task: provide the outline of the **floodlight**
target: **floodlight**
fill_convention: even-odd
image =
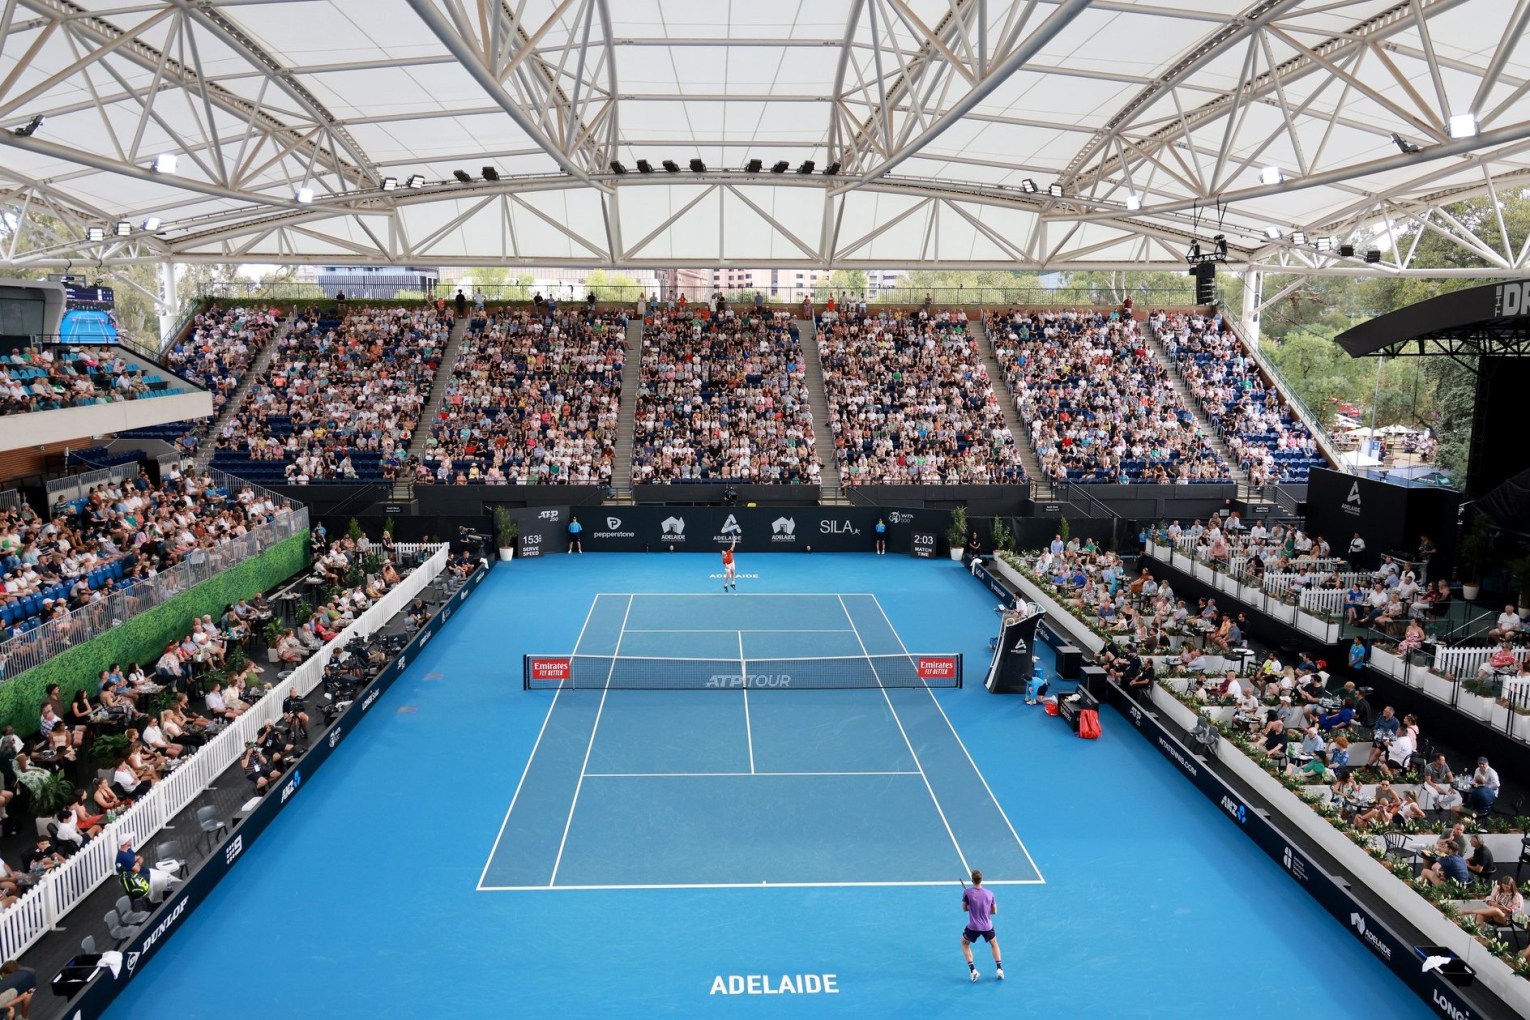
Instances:
[[[1025,178],[1020,183],[1020,187],[1023,193],[1035,193],[1039,190],[1036,183],[1033,179]]]
[[[1279,239],[1283,236],[1283,232],[1281,228],[1277,226],[1272,225],[1266,227],[1264,232],[1266,237],[1271,240]]]
[[[1352,244],[1344,244],[1339,246],[1338,251],[1341,257],[1351,258],[1354,257],[1356,249]]]
[[[788,161],[784,160],[779,160],[771,168],[771,173],[780,174],[786,172],[789,168],[790,165]]]
[[[699,158],[692,158],[689,162],[689,168],[694,173],[704,173],[706,170],[706,164]]]
[[[1462,139],[1475,136],[1478,132],[1477,120],[1474,113],[1464,113],[1451,116],[1449,123],[1450,136],[1454,139]]]
[[[654,168],[650,161],[643,159],[639,159],[636,164],[638,171],[643,174],[650,174],[654,172]]]
[[[1225,260],[1228,255],[1228,244],[1225,235],[1221,234],[1216,234],[1213,239],[1215,246],[1215,253],[1221,259]]]
[[[98,226],[91,226],[86,228],[86,237],[88,241],[95,242],[103,241],[105,236],[105,231],[104,227]]]
[[[1054,182],[1048,186],[1047,192],[1050,197],[1057,198],[1064,197],[1064,188],[1061,182]]]
[[[485,166],[481,168],[481,175],[484,180],[491,182],[497,182],[500,176],[496,168],[489,166]]]
[[[1192,262],[1198,262],[1201,258],[1201,248],[1198,240],[1192,240],[1189,246],[1187,254],[1187,261]]]
[[[1307,243],[1308,237],[1305,232],[1299,231],[1293,231],[1289,238],[1293,244],[1302,245]]]
[[[1283,172],[1279,167],[1265,167],[1260,173],[1260,179],[1262,184],[1267,185],[1277,185],[1281,183],[1285,180],[1285,176]]]
[[[1322,252],[1331,252],[1334,247],[1334,238],[1327,236],[1316,238],[1313,243],[1317,251]]]
[[[461,169],[455,169],[453,172],[454,177],[461,183],[471,183],[472,179],[470,175],[465,171]]]
[[[383,178],[380,183],[380,189],[385,192],[389,192],[398,189],[399,182],[396,177],[387,176]]]
[[[151,166],[152,172],[159,174],[175,174],[177,169],[178,159],[174,154],[159,154],[154,160]]]
[[[797,169],[798,174],[812,174],[815,168],[815,161],[810,159],[803,162]]]
[[[14,130],[14,134],[19,137],[29,137],[33,136],[43,123],[45,119],[43,115],[36,115],[30,120],[28,124]]]
[[[154,232],[158,230],[162,222],[161,218],[156,216],[149,216],[141,224],[142,229],[147,232]]]
[[[129,221],[124,220],[116,222],[114,230],[117,237],[129,237],[132,231],[132,225]]]
[[[423,187],[425,183],[425,177],[420,174],[415,174],[410,176],[405,183],[406,187],[412,189],[419,189]]]
[[[308,204],[312,203],[314,196],[313,188],[305,186],[297,190],[294,196],[295,201],[301,204]]]
[[[1406,139],[1402,138],[1399,134],[1394,132],[1390,135],[1391,140],[1403,154],[1414,154],[1421,151],[1420,146]]]
[[[1142,205],[1141,197],[1136,192],[1129,193],[1125,201],[1125,206],[1127,210],[1140,210]]]
[[[1377,264],[1381,262],[1381,252],[1376,249],[1366,250],[1364,257],[1364,261],[1368,264]]]
[[[679,173],[680,168],[674,160],[664,160],[662,163],[664,170],[669,173]]]
[[[626,167],[621,161],[614,160],[609,163],[612,172],[619,175],[625,175],[628,171]]]
[[[839,174],[842,165],[840,161],[834,161],[824,170],[824,174],[828,176],[834,176]]]
[[[763,168],[763,164],[762,160],[756,158],[749,161],[745,168],[746,172],[754,174],[760,173]]]

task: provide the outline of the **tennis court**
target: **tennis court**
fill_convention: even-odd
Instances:
[[[478,887],[487,890],[689,887],[761,885],[949,885],[981,860],[990,885],[1040,883],[1041,875],[969,755],[873,593],[731,594],[605,593],[595,596],[570,655],[594,659],[591,677],[601,689],[558,690]],[[619,689],[613,681],[656,688],[693,685],[701,690]],[[857,684],[866,689],[827,689],[806,684]]]
[[[1199,795],[1111,709],[1103,711],[1104,738],[1088,743],[1019,698],[990,695],[979,683],[997,621],[992,597],[956,564],[890,556],[777,554],[742,556],[740,594],[711,613],[715,554],[557,555],[498,567],[258,841],[128,985],[107,1020],[172,1014],[192,1020],[268,1020],[272,1013],[339,1020],[385,1017],[952,1016],[992,1010],[1020,1016],[1215,1017],[1283,1004],[1309,1015],[1351,1015],[1357,1007],[1397,1020],[1429,1011]],[[643,647],[671,657],[695,635],[642,637],[631,630],[734,630],[750,655],[856,645],[824,631],[855,630],[870,651],[960,652],[968,680],[961,689],[755,690],[731,690],[611,690],[557,690],[523,690],[523,655]],[[962,859],[1011,884],[994,889],[1008,981],[969,983],[959,948]],[[255,994],[209,993],[225,976],[259,983]],[[780,994],[782,975],[802,975],[797,994]],[[760,776],[760,772],[832,772],[834,776]],[[792,630],[783,640],[747,631]],[[550,820],[532,824],[534,801]]]

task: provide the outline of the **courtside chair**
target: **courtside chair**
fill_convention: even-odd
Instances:
[[[196,819],[202,833],[208,844],[207,853],[211,852],[216,843],[216,833],[228,831],[228,825],[218,815],[216,805],[206,805],[197,809]]]
[[[115,946],[119,948],[135,936],[140,930],[139,926],[131,926],[124,924],[117,911],[113,909],[106,912],[105,921],[109,935],[115,942]]]
[[[80,947],[83,954],[92,955],[97,954],[97,949],[96,938],[93,936],[86,936],[81,940]]]
[[[116,900],[116,910],[123,922],[128,925],[135,926],[142,925],[150,917],[150,912],[146,910],[135,910],[131,900],[126,894]]]
[[[155,850],[155,866],[163,868],[166,864],[174,865],[174,870],[178,877],[184,878],[186,869],[185,859],[180,855],[178,841],[173,840],[165,840],[158,844]]]

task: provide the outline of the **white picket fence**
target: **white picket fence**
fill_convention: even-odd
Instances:
[[[1489,659],[1496,646],[1442,648],[1437,650],[1434,659],[1434,669],[1440,673],[1453,675],[1460,679],[1472,679],[1476,678],[1478,668]]]
[[[286,682],[272,685],[264,697],[156,785],[99,836],[57,868],[45,874],[36,887],[0,916],[0,959],[16,959],[115,872],[115,855],[123,833],[132,833],[138,847],[147,845],[155,834],[202,794],[208,786],[241,756],[246,741],[253,739],[265,723],[279,718],[286,687],[295,686],[304,697],[321,684],[324,667],[336,650],[354,637],[371,635],[396,615],[445,569],[449,548],[442,543],[427,561],[408,575],[333,640],[297,668]]]
[[[1293,583],[1302,575],[1296,572],[1282,572],[1278,573],[1266,573],[1261,583],[1263,590],[1276,597],[1284,597],[1291,592]],[[1373,579],[1370,573],[1349,571],[1339,573],[1341,588],[1336,591],[1341,597],[1341,605],[1343,591],[1351,586],[1368,587]],[[1331,571],[1320,572],[1315,570],[1308,575],[1317,583],[1329,578]]]

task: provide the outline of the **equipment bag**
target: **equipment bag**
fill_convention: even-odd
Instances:
[[[1087,739],[1098,739],[1101,733],[1101,729],[1097,710],[1086,709],[1079,712],[1078,727],[1078,736]]]

